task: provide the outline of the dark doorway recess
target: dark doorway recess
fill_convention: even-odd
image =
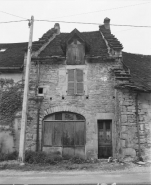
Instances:
[[[98,120],[98,157],[99,159],[103,158],[107,158],[112,156],[112,120]]]

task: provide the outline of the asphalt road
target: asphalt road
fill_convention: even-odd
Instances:
[[[56,173],[46,172],[38,172],[32,173],[28,172],[28,173],[25,172],[21,174],[17,174],[13,175],[14,174],[9,174],[9,170],[8,173],[2,174],[4,173],[0,173],[0,184],[96,184],[100,183],[100,184],[104,182],[108,184],[115,182],[118,184],[143,184],[151,184],[151,176],[150,172],[128,173],[118,173],[113,172],[109,173],[91,172],[60,172]]]

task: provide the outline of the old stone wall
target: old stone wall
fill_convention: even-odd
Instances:
[[[149,93],[139,93],[138,97],[139,99],[138,103],[139,105],[139,117],[140,133],[141,152],[142,157],[146,160],[151,160],[151,94]]]
[[[119,123],[120,132],[119,130],[118,134],[120,134],[120,147],[118,147],[119,151],[118,149],[119,156],[125,160],[132,160],[136,157],[138,150],[139,146],[138,137],[137,125],[136,118],[136,93],[130,90],[118,90],[118,94],[121,117],[121,123]],[[146,94],[140,93],[139,94],[138,98],[138,102],[139,128],[139,133],[140,141],[141,155],[146,159],[148,159],[150,155],[150,144],[151,146],[150,138],[150,134],[151,128],[150,130],[151,120],[151,103],[150,94],[144,93]]]
[[[10,153],[14,151],[19,151],[19,147],[20,131],[21,117],[21,113],[20,111],[16,113],[12,124],[8,125],[0,125],[0,152],[5,153]]]
[[[116,62],[87,63],[86,65],[73,66],[69,66],[62,64],[52,64],[52,61],[42,62],[44,63],[39,64],[39,73],[40,81],[38,86],[44,88],[44,98],[41,104],[40,112],[39,125],[39,139],[40,143],[39,146],[41,149],[42,129],[42,121],[45,116],[52,113],[60,111],[67,111],[76,112],[82,114],[86,119],[86,155],[92,157],[97,157],[98,147],[98,135],[96,113],[114,113],[114,79],[113,75],[111,71],[112,66],[116,64]],[[28,111],[28,119],[26,139],[26,148],[30,149],[35,150],[36,145],[38,109],[38,104],[36,100],[36,92],[37,76],[38,66],[33,62],[32,62],[30,74],[29,96]],[[67,95],[67,68],[82,68],[84,71],[84,86],[85,94],[82,96],[71,96]]]

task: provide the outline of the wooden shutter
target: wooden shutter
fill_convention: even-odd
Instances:
[[[75,64],[76,56],[76,47],[72,45],[69,45],[67,51],[67,64],[71,64],[69,65],[74,64]]]
[[[68,94],[70,95],[74,95],[75,93],[75,70],[73,69],[69,69],[68,72]]]
[[[52,141],[53,127],[53,123],[51,122],[44,122],[44,126],[43,141],[43,145],[46,146],[52,146]]]
[[[85,53],[84,50],[84,46],[82,44],[78,44],[76,50],[76,62],[77,66],[79,64],[84,64],[84,57]]]
[[[83,70],[79,69],[76,69],[76,94],[83,94],[84,89],[83,76]]]

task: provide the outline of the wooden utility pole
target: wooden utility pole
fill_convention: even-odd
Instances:
[[[26,131],[27,118],[28,104],[28,98],[29,82],[30,66],[31,58],[32,46],[33,30],[34,17],[32,15],[31,20],[29,23],[30,31],[29,35],[29,39],[27,55],[26,68],[25,73],[24,90],[23,101],[22,108],[22,112],[21,127],[20,136],[19,153],[19,160],[23,165],[25,158],[25,147]]]

